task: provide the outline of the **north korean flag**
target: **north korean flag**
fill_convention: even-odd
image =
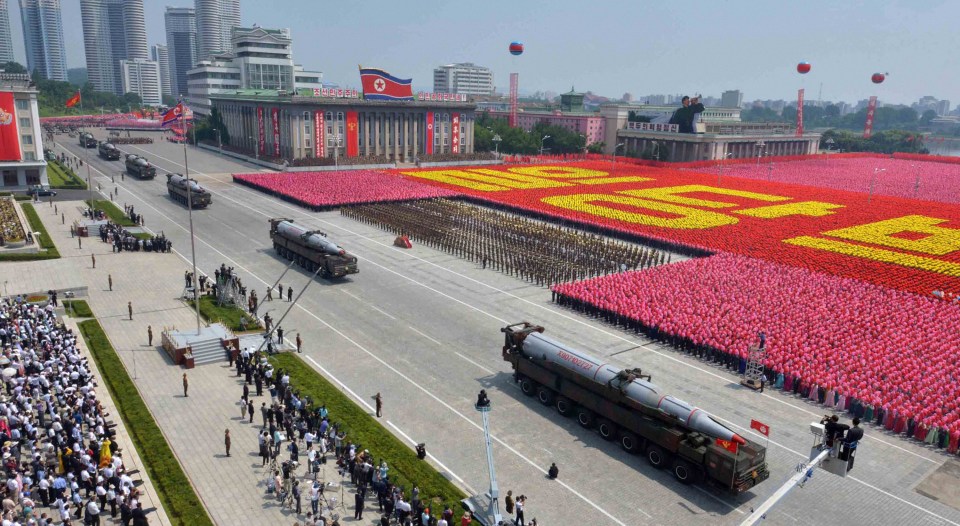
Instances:
[[[164,127],[173,124],[178,121],[181,117],[184,111],[184,107],[182,103],[178,103],[178,104],[163,114],[161,124]]]
[[[414,100],[411,83],[413,79],[402,79],[395,77],[380,69],[372,68],[364,68],[360,67],[360,73],[362,86],[364,94],[364,99],[371,100]]]
[[[756,430],[763,435],[768,436],[770,431],[769,426],[759,421],[755,420],[751,420],[751,428]]]

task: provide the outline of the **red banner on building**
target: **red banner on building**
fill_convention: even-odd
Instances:
[[[461,153],[460,143],[461,141],[460,132],[460,113],[451,113],[451,153]]]
[[[271,115],[272,127],[273,147],[274,157],[280,157],[281,153],[280,150],[280,137],[279,108],[271,108]]]
[[[20,149],[18,125],[16,115],[14,96],[13,92],[0,92],[0,160],[5,161],[20,161],[22,158]]]
[[[434,151],[434,112],[430,111],[426,111],[426,135],[425,148],[424,150],[426,155],[432,155]]]
[[[756,420],[751,420],[751,426],[750,424],[751,429],[755,429],[760,433],[768,437],[770,431],[769,426],[763,423]]]
[[[874,119],[877,103],[877,96],[871,96],[868,104],[863,138],[868,139],[872,136],[872,130]]]
[[[804,92],[804,88],[798,90],[797,120],[796,129],[796,136],[799,137],[803,135],[804,126],[803,123]]]
[[[346,114],[346,153],[347,157],[357,157],[359,154],[359,137],[358,112],[354,111],[348,111]]]
[[[325,144],[325,123],[324,119],[325,115],[323,111],[316,110],[314,113],[314,156],[317,158],[322,158],[326,157]]]
[[[263,108],[258,106],[256,112],[257,116],[258,136],[258,141],[257,148],[260,155],[266,155],[265,144],[265,132],[264,115]]]

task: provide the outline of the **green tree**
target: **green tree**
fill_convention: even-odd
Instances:
[[[10,61],[0,64],[0,69],[7,73],[18,74],[23,74],[28,73],[28,69],[19,63],[14,61]]]

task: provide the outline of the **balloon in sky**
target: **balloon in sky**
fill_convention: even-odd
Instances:
[[[811,64],[807,62],[803,61],[804,62],[800,62],[797,66],[797,72],[801,74],[805,74],[809,72],[811,69]]]
[[[879,73],[874,73],[871,78],[871,81],[876,84],[880,84],[880,83],[884,82],[886,74],[877,72]]]
[[[524,46],[522,42],[518,41],[512,41],[509,46],[509,50],[511,54],[516,56],[521,55],[524,51]]]

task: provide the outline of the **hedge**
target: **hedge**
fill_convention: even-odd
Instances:
[[[97,320],[93,319],[79,323],[80,331],[98,367],[136,449],[170,520],[175,526],[213,526],[212,522],[151,414]]]
[[[67,313],[73,317],[80,318],[90,318],[94,316],[88,304],[85,300],[65,300],[62,302]]]
[[[40,247],[44,250],[34,253],[20,253],[0,254],[0,261],[28,261],[60,258],[60,254],[39,217],[33,205],[26,203],[22,203],[21,205],[30,227],[32,231],[40,233],[39,240]]]
[[[463,512],[459,502],[467,497],[463,491],[433,468],[430,463],[418,459],[414,450],[395,436],[366,411],[293,353],[280,353],[269,358],[276,368],[281,368],[290,375],[290,386],[307,396],[316,404],[326,404],[332,422],[339,423],[347,434],[347,440],[369,450],[376,460],[383,459],[388,463],[391,483],[401,485],[407,494],[415,483],[420,489],[421,500],[432,510],[443,510],[444,505],[449,505],[454,511],[458,522]]]
[[[47,174],[51,188],[62,189],[87,189],[86,183],[69,168],[65,167],[59,161],[48,161],[48,167]]]
[[[140,226],[133,223],[133,221],[115,204],[111,201],[107,200],[86,200],[86,203],[91,207],[98,210],[102,210],[109,217],[111,221],[120,226],[129,227]]]
[[[232,331],[255,330],[261,329],[259,322],[244,311],[237,307],[233,306],[220,306],[216,304],[216,297],[203,295],[200,299],[200,313],[208,322],[221,322]],[[241,328],[240,323],[241,316],[246,320],[246,329]],[[194,304],[193,300],[188,300],[188,304],[193,308]]]

